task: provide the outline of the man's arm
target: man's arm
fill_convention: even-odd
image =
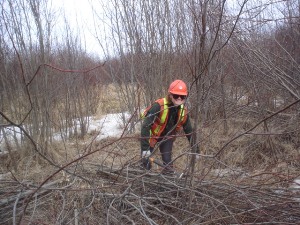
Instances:
[[[183,129],[188,139],[191,146],[192,148],[195,143],[193,143],[192,139],[193,135],[196,135],[192,133],[194,133],[194,131],[191,124],[190,117],[191,116],[187,115],[188,117],[186,122],[183,126]],[[200,153],[200,150],[198,144],[197,147],[196,153]]]
[[[160,106],[158,103],[154,103],[152,107],[149,110],[142,124],[141,131],[141,150],[144,151],[148,151],[150,148],[149,140],[150,138],[150,133],[151,127],[155,120],[158,115],[159,117],[160,110]]]
[[[190,117],[191,116],[187,115],[187,119],[185,123],[184,122],[183,127],[184,133],[186,134],[186,138],[187,137],[189,142],[191,143],[191,141],[193,130],[190,119]]]

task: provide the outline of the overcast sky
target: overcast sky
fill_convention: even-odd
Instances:
[[[95,25],[93,19],[93,13],[91,5],[96,9],[97,14],[106,19],[102,15],[104,11],[101,5],[107,4],[110,2],[107,0],[52,0],[53,6],[56,8],[60,8],[62,13],[64,12],[69,21],[71,26],[74,30],[74,35],[78,25],[80,30],[80,34],[88,52],[98,56],[103,59],[105,55],[99,43],[95,38],[96,32]],[[97,35],[103,45],[105,46],[106,39],[104,39],[104,32],[110,28],[106,25],[110,23],[102,23],[98,17],[97,19],[97,26],[102,28],[97,30]],[[240,2],[245,0],[228,0],[226,1],[234,15],[236,15],[240,9]],[[261,1],[249,1],[249,5],[245,9],[251,8],[255,8],[254,4],[262,5],[264,3],[266,7],[268,2],[272,0],[263,0]],[[276,7],[271,10],[263,10],[272,17],[278,14],[278,9],[275,13]],[[105,51],[108,51],[114,49],[111,47],[105,47]],[[62,22],[63,25],[63,16],[61,16]],[[109,53],[113,56],[113,51]],[[60,32],[64,32],[63,28]],[[109,46],[112,43],[108,43]],[[268,18],[267,14],[265,17]]]
[[[97,13],[101,13],[102,10],[98,0],[52,0],[53,6],[56,8],[60,8],[62,13],[64,12],[72,28],[75,32],[79,25],[80,34],[84,40],[85,38],[84,44],[86,44],[87,51],[93,54],[96,54],[101,57],[105,57],[103,51],[95,37],[95,26],[93,20],[93,13],[92,9],[91,4],[97,9]],[[63,16],[61,16],[61,21],[63,24]],[[97,24],[99,24],[99,20],[97,20]],[[104,24],[100,26],[106,26]]]

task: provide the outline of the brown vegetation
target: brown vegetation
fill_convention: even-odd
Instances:
[[[267,2],[241,1],[236,12],[229,9],[225,1],[157,1],[108,1],[112,6],[103,5],[103,13],[94,10],[95,25],[104,20],[111,28],[99,42],[107,54],[101,61],[90,56],[81,45],[80,36],[74,34],[65,17],[65,32],[62,36],[52,31],[57,15],[48,1],[6,0],[0,3],[0,168],[0,224],[7,224],[297,224],[299,220],[299,182],[300,132],[299,25],[299,1]],[[173,156],[176,172],[174,176],[160,174],[162,167],[155,165],[152,171],[141,170],[139,163],[140,154],[139,137],[140,111],[154,100],[165,95],[168,84],[179,77],[189,84],[189,96],[187,102],[195,130],[192,149],[184,136],[177,137]],[[121,136],[98,140],[100,129],[88,133],[90,116],[99,118],[107,114],[128,112],[131,116],[129,120],[124,115],[121,126],[124,132]],[[104,32],[101,27],[95,26],[95,37]],[[161,157],[157,151],[154,156],[158,161]],[[8,129],[16,129],[10,135]],[[201,153],[195,153],[198,145]]]

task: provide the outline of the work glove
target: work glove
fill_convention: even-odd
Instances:
[[[199,160],[200,158],[200,149],[198,145],[197,147],[197,152],[196,150],[197,155],[196,156],[196,160]]]
[[[151,168],[151,163],[149,159],[149,158],[151,154],[150,150],[146,150],[148,151],[142,151],[142,156],[141,163],[143,168],[147,170],[150,170]]]

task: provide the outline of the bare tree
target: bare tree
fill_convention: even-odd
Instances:
[[[88,128],[88,119],[96,110],[99,100],[99,81],[94,68],[99,69],[99,64],[94,59],[89,57],[81,45],[81,41],[76,32],[72,32],[65,21],[66,26],[65,43],[55,43],[58,39],[58,34],[51,33],[55,22],[55,14],[49,1],[22,0],[17,2],[8,0],[1,3],[1,31],[3,35],[1,46],[3,69],[1,75],[1,90],[3,98],[1,111],[16,124],[23,127],[40,148],[38,154],[49,155],[53,154],[48,149],[52,141],[55,132],[64,132],[62,136],[76,133],[80,136],[84,136]],[[15,144],[20,151],[25,148],[20,147],[19,142],[15,137]],[[10,126],[9,122],[2,117],[1,124]],[[67,47],[58,47],[54,44],[62,44]],[[27,140],[22,132],[22,142]]]

